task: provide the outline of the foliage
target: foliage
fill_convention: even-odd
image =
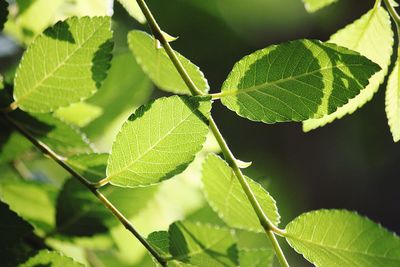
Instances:
[[[59,0],[15,1],[8,5],[4,0],[0,0],[0,25],[6,34],[19,41],[24,52],[16,70],[0,76],[0,180],[0,254],[2,266],[154,266],[271,266],[276,258],[282,266],[289,266],[276,236],[286,239],[290,246],[315,266],[400,266],[400,238],[373,221],[347,210],[319,210],[302,214],[281,230],[277,203],[263,184],[244,175],[242,169],[251,169],[251,163],[240,161],[233,154],[212,116],[212,104],[220,99],[224,106],[246,119],[267,123],[302,122],[305,131],[317,128],[353,112],[370,100],[383,82],[391,64],[393,38],[390,17],[400,26],[400,18],[394,9],[396,2],[384,0],[390,16],[379,0],[365,15],[336,33],[326,42],[309,39],[302,39],[268,46],[243,58],[236,63],[218,93],[209,94],[209,85],[201,69],[169,45],[175,38],[162,31],[144,1],[118,1],[128,14],[141,23],[148,23],[153,35],[139,30],[128,30],[114,25],[111,15],[113,1],[75,1]],[[386,109],[390,129],[396,142],[400,139],[400,103],[399,68],[397,59],[387,84]],[[307,10],[313,12],[336,1],[304,1]],[[165,96],[151,100],[153,85],[164,91]],[[111,25],[126,35],[123,41],[112,35]]]

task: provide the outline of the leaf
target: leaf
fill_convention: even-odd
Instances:
[[[43,250],[33,257],[31,257],[28,261],[21,265],[19,266],[22,267],[37,267],[41,266],[56,267],[66,267],[64,266],[73,267],[81,267],[85,266],[75,261],[71,258],[64,256],[54,251]]]
[[[0,134],[0,151],[1,149],[0,158],[0,163],[7,163],[17,159],[19,156],[31,148],[32,146],[30,142],[18,133],[13,132],[12,128],[10,128],[8,124],[0,119],[0,125],[1,129]]]
[[[0,0],[0,31],[2,31],[4,26],[4,24],[7,20],[8,12],[8,3],[4,0]],[[2,84],[2,78],[0,75],[0,80]]]
[[[79,18],[73,17],[57,24],[47,30],[35,40],[25,53],[16,72],[14,98],[20,108],[25,111],[41,113],[51,112],[56,109],[84,99],[92,95],[100,86],[105,77],[110,64],[112,45],[111,40],[112,34],[110,27],[111,21],[109,17],[87,17]]]
[[[10,115],[12,119],[26,130],[32,135],[48,146],[57,153],[63,156],[67,156],[79,153],[84,153],[93,151],[91,145],[85,136],[78,130],[66,124],[49,114],[35,114],[34,116],[20,111],[15,111]]]
[[[355,213],[343,210],[320,210],[303,214],[288,224],[286,238],[289,243],[295,250],[303,255],[309,261],[317,266],[361,266],[365,267],[386,266],[400,266],[400,238],[370,220]]]
[[[369,83],[357,96],[352,99],[345,105],[339,108],[336,112],[319,119],[313,119],[303,122],[303,130],[306,132],[325,125],[348,114],[352,113],[356,110],[361,107],[373,97],[374,93],[378,90],[380,85],[383,81],[387,73],[393,47],[393,33],[389,16],[383,7],[378,7],[371,10],[359,19],[332,35],[329,41],[356,51],[367,57],[378,64],[382,69],[370,78]]]
[[[10,6],[17,10],[16,15],[14,12],[10,13],[9,18],[5,26],[4,31],[20,42],[27,44],[31,43],[34,38],[57,20],[56,15],[58,12],[64,1],[62,0],[16,0],[16,6]]]
[[[148,34],[144,32],[135,30],[130,32],[128,35],[128,39],[129,47],[135,56],[136,60],[143,70],[158,87],[163,90],[174,93],[186,94],[190,94],[190,91],[182,79],[172,62],[163,48],[158,49],[155,45],[156,40]],[[199,90],[205,93],[209,91],[209,86],[203,74],[198,67],[177,52],[175,52],[177,56]]]
[[[160,182],[182,172],[194,158],[196,153],[200,151],[208,133],[208,119],[211,107],[209,98],[172,96],[167,98],[162,98],[141,107],[133,114],[123,126],[113,145],[107,168],[108,180],[114,185],[128,187],[144,186]]]
[[[82,154],[73,156],[67,159],[66,161],[72,168],[83,176],[87,179],[93,182],[96,182],[106,177],[106,173],[107,161],[108,161],[109,155],[105,153],[102,154]]]
[[[98,199],[82,185],[74,179],[69,179],[64,185],[58,197],[56,218],[57,230],[64,235],[77,236],[90,236],[96,234],[106,232],[112,226],[119,223],[106,208],[100,204]],[[150,201],[159,188],[154,187],[138,188],[132,189],[112,187],[106,187],[99,190],[128,218],[129,218],[145,208],[147,201]],[[108,156],[107,154],[90,154],[86,155],[80,155],[69,158],[67,161],[75,170],[86,178],[92,181],[96,181],[105,177],[105,173]]]
[[[48,184],[40,183],[32,181],[3,181],[0,182],[0,196],[3,201],[9,204],[11,208],[15,211],[24,219],[34,226],[36,231],[40,234],[48,233],[55,227],[55,206],[58,190],[55,186]]]
[[[169,252],[170,245],[169,242],[169,233],[166,231],[158,231],[152,233],[147,237],[147,241],[164,257],[169,257],[171,256]]]
[[[274,250],[272,246],[265,233],[257,233],[246,231],[237,231],[236,235],[237,241],[237,245],[239,253],[239,262],[241,267],[259,267],[272,266],[273,261],[275,254]]]
[[[59,12],[66,17],[70,17],[75,16],[80,17],[87,16],[91,17],[98,16],[113,16],[113,0],[92,0],[78,1],[65,1],[59,10]]]
[[[153,90],[150,81],[143,72],[140,67],[135,61],[130,50],[122,53],[118,53],[113,57],[108,75],[101,88],[94,96],[87,100],[88,103],[102,109],[102,115],[86,126],[83,130],[90,138],[96,142],[96,146],[103,151],[110,151],[112,143],[119,130],[126,119],[137,107],[147,102]],[[126,75],[126,70],[129,70],[129,75]]]
[[[126,10],[129,14],[131,16],[136,19],[136,20],[142,24],[146,23],[146,19],[141,10],[139,6],[136,1],[126,0],[118,0],[118,1]]]
[[[80,102],[69,105],[71,106],[59,108],[53,115],[63,121],[81,128],[86,126],[101,115],[103,111],[100,107],[83,102]]]
[[[235,245],[235,241],[231,231],[226,228],[217,227],[206,224],[187,222],[176,222],[170,226],[168,233],[170,237],[170,252],[174,260],[186,264],[190,264],[196,266],[237,266],[237,251]],[[174,266],[180,266],[179,264]]]
[[[223,85],[221,96],[222,103],[237,114],[250,120],[270,123],[292,121],[301,121],[311,118],[317,118],[333,112],[359,93],[361,89],[368,84],[368,78],[380,68],[376,64],[354,52],[332,44],[325,44],[315,40],[298,40],[265,48],[245,57],[236,64]]]
[[[203,163],[202,181],[206,198],[210,205],[225,223],[231,227],[259,232],[263,232],[263,229],[259,222],[258,218],[233,171],[226,162],[214,154],[210,154]],[[247,177],[246,179],[264,211],[273,224],[279,224],[279,216],[275,201],[263,187],[259,184]]]
[[[0,243],[0,247],[4,247],[11,246],[17,243],[24,237],[31,233],[33,229],[31,225],[26,222],[14,212],[10,210],[9,206],[1,201],[0,203],[0,211],[1,217],[0,224],[0,236],[1,234]]]
[[[399,63],[400,59],[397,59],[396,64],[391,73],[388,80],[386,94],[386,112],[390,128],[393,138],[394,142],[398,142],[400,139],[400,95],[399,72]]]
[[[19,266],[19,263],[24,262],[33,253],[32,248],[24,241],[32,236],[32,230],[33,230],[32,226],[25,221],[20,217],[15,212],[11,210],[7,204],[0,202],[0,237],[0,261],[2,267],[10,267]]]
[[[307,12],[312,13],[317,11],[329,5],[338,1],[339,0],[302,0],[304,4],[307,11]]]

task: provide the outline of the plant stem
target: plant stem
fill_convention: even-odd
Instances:
[[[399,25],[400,23],[400,17],[394,7],[390,4],[389,0],[383,0],[390,14],[394,21],[395,21],[396,25]]]
[[[148,243],[146,239],[139,234],[129,220],[107,199],[97,188],[93,186],[91,182],[77,172],[66,163],[64,162],[64,158],[57,154],[50,148],[45,144],[38,140],[22,127],[8,116],[7,114],[3,114],[3,116],[7,122],[44,154],[46,155],[56,162],[80,182],[99,199],[106,208],[110,210],[113,214],[125,227],[129,231],[136,237],[139,241],[157,260],[162,266],[166,266],[166,260]]]
[[[144,0],[136,0],[143,13],[146,18],[154,37],[159,40],[171,60],[187,86],[193,95],[205,95],[202,91],[198,89],[190,77],[180,61],[176,55],[175,52],[169,44],[169,43],[165,38],[163,33],[152,14]]]
[[[282,266],[289,266],[285,257],[275,236],[275,234],[283,235],[285,231],[278,228],[271,222],[264,212],[241,171],[233,154],[229,148],[226,142],[212,117],[210,115],[210,128],[214,135],[224,155],[225,160],[233,170],[254,210],[255,211],[260,222],[271,242],[281,265]],[[193,95],[204,95],[195,85],[171,47],[165,38],[160,28],[146,4],[144,0],[136,0],[146,18],[155,38],[162,44],[168,55]]]
[[[3,114],[11,112],[17,109],[18,107],[18,106],[16,102],[12,102],[8,107],[4,107],[0,108],[0,113]]]

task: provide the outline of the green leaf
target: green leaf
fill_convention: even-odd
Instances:
[[[307,12],[312,13],[317,11],[338,1],[339,0],[302,0],[304,4],[307,11]]]
[[[370,220],[355,213],[343,210],[320,210],[307,213],[300,216],[288,224],[286,238],[289,243],[295,250],[303,255],[309,261],[317,266],[359,266],[368,267],[383,266],[387,267],[400,265],[400,238]]]
[[[129,14],[131,16],[137,20],[139,22],[143,24],[146,22],[146,19],[141,10],[139,6],[136,1],[126,0],[118,0],[118,1],[126,10]]]
[[[128,41],[130,50],[132,51],[138,63],[144,71],[160,89],[170,92],[184,94],[190,94],[190,91],[184,82],[163,48],[157,48],[156,40],[148,34],[144,32],[135,30],[130,32],[128,35]],[[209,86],[203,74],[198,67],[177,52],[175,52],[181,62],[198,89],[205,93],[209,91]]]
[[[102,154],[82,154],[73,156],[67,159],[67,163],[76,171],[89,180],[93,182],[96,182],[104,178],[105,178],[108,159],[109,155],[104,153]]]
[[[103,151],[110,151],[112,143],[119,130],[126,119],[137,107],[147,102],[153,90],[151,83],[140,67],[135,61],[134,57],[130,51],[125,52],[114,55],[108,75],[101,88],[94,96],[87,100],[88,103],[102,109],[102,115],[86,126],[83,130],[90,138],[96,142],[97,147]],[[129,75],[126,75],[126,70],[129,70]]]
[[[335,112],[322,118],[308,120],[303,123],[303,130],[306,132],[325,125],[348,114],[352,113],[370,100],[378,89],[387,73],[393,48],[393,33],[389,16],[383,7],[376,7],[351,24],[340,30],[332,36],[329,41],[330,42],[343,46],[358,52],[375,62],[381,67],[381,70],[375,74],[370,78],[369,83],[357,96],[352,99],[345,105],[341,107]]]
[[[56,198],[58,191],[56,187],[49,184],[40,183],[32,181],[31,182],[23,181],[2,181],[0,184],[0,198],[5,202],[24,219],[34,226],[36,231],[40,234],[48,233],[55,227],[55,208]]]
[[[8,14],[8,3],[4,0],[0,0],[0,31],[2,31],[4,26],[5,21],[6,22]],[[0,77],[0,81],[2,81],[2,77]]]
[[[56,15],[63,4],[64,0],[16,0],[16,5],[12,6],[17,11],[11,13],[5,27],[4,31],[19,41],[26,44],[31,42],[34,38],[57,20]]]
[[[26,262],[25,263],[20,265],[20,267],[37,267],[41,266],[56,267],[81,267],[85,266],[75,261],[71,258],[64,256],[54,251],[42,250],[36,255],[32,257]]]
[[[269,123],[292,121],[301,121],[311,118],[317,118],[333,112],[339,107],[345,104],[360,92],[368,83],[368,78],[380,68],[376,64],[354,52],[342,47],[331,44],[325,44],[315,40],[298,40],[265,48],[245,57],[237,63],[223,85],[221,95],[223,104],[241,116],[251,120]]]
[[[151,233],[147,238],[147,241],[154,247],[155,247],[158,252],[164,257],[169,257],[171,256],[169,252],[170,245],[169,240],[169,233],[166,231],[159,231]]]
[[[394,141],[397,142],[400,140],[400,95],[399,72],[399,63],[400,59],[398,59],[395,66],[392,71],[387,84],[386,97],[386,112],[390,128]]]
[[[87,17],[79,18],[73,17],[57,24],[47,30],[35,40],[24,54],[16,74],[14,97],[19,107],[23,110],[33,112],[45,113],[81,100],[91,96],[100,86],[105,77],[110,64],[112,45],[111,41],[112,33],[110,29],[111,17]]]
[[[17,159],[21,155],[32,147],[31,143],[29,141],[19,134],[14,132],[13,131],[6,122],[3,122],[0,118],[0,124],[1,128],[0,135],[0,147],[1,151],[0,156],[0,164],[10,162]]]
[[[194,158],[196,153],[200,151],[208,133],[208,119],[211,107],[211,103],[208,98],[176,96],[162,98],[141,107],[133,114],[123,126],[113,145],[107,168],[108,180],[114,185],[128,187],[133,187],[153,184],[169,178],[183,171]]]
[[[226,162],[214,154],[210,154],[204,162],[202,180],[206,198],[210,205],[219,215],[224,222],[231,227],[260,232],[264,231],[257,216],[250,203],[233,171]],[[279,224],[279,216],[275,201],[263,187],[259,184],[247,177],[246,179],[264,211],[273,224]]]
[[[101,115],[103,111],[100,107],[84,102],[80,102],[69,105],[71,106],[59,108],[55,113],[54,111],[54,116],[58,118],[63,121],[81,128],[86,126]]]
[[[72,155],[78,153],[85,153],[90,152],[93,150],[85,135],[84,135],[78,130],[61,121],[49,114],[39,114],[31,115],[20,111],[16,111],[11,114],[11,116],[14,120],[32,135],[47,145],[57,153],[64,156]]]
[[[273,261],[275,254],[274,250],[272,246],[265,233],[257,233],[246,231],[237,231],[236,234],[238,251],[239,253],[239,262],[241,267],[259,267],[272,266]]]
[[[176,222],[169,227],[170,244],[170,252],[174,260],[186,264],[190,264],[196,266],[237,266],[237,252],[234,238],[230,229],[217,227],[206,224],[187,222]],[[174,266],[180,266],[179,264]]]
[[[0,247],[10,246],[15,244],[19,242],[22,238],[26,236],[32,232],[32,226],[30,225],[17,215],[15,212],[11,211],[8,205],[2,202],[0,202],[0,234],[1,235],[0,242]]]

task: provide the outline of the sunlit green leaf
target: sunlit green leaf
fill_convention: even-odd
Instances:
[[[341,107],[335,112],[322,118],[308,120],[303,123],[303,130],[308,131],[325,125],[335,120],[353,112],[370,100],[378,89],[387,73],[392,53],[393,39],[393,33],[389,16],[383,7],[376,7],[351,24],[340,30],[332,36],[329,41],[356,51],[367,57],[378,64],[382,69],[370,78],[369,83],[357,96],[352,99],[345,105]]]
[[[339,0],[302,0],[304,4],[307,11],[311,13],[319,10],[329,5],[338,1]]]
[[[343,210],[320,210],[307,213],[300,216],[288,224],[286,238],[290,245],[300,253],[308,260],[317,266],[355,266],[372,267],[379,266],[394,267],[400,265],[400,238],[370,220],[355,213]]]
[[[31,258],[26,262],[23,264],[19,266],[22,267],[37,267],[41,266],[56,267],[81,267],[85,266],[75,261],[71,258],[64,256],[54,251],[42,250],[36,255]]]
[[[387,86],[386,97],[386,112],[390,129],[392,133],[394,141],[397,142],[400,140],[400,94],[399,71],[399,59],[398,59],[394,68],[389,78]]]
[[[105,77],[110,64],[112,44],[110,40],[112,35],[110,28],[111,21],[109,17],[78,18],[74,17],[59,23],[47,30],[33,42],[24,55],[16,74],[14,97],[19,107],[26,111],[43,113],[52,111],[58,108],[79,101],[92,95],[100,86]]]
[[[78,102],[71,105],[67,107],[63,107],[59,109],[54,113],[55,117],[59,118],[61,120],[76,126],[80,127],[84,127],[97,118],[102,114],[103,110],[99,107],[90,104],[85,102]]]
[[[144,71],[160,89],[175,93],[189,94],[191,93],[163,48],[158,48],[157,45],[156,40],[145,32],[135,30],[130,32],[128,35],[129,46],[137,61]],[[208,92],[209,88],[207,81],[199,68],[177,52],[176,54],[195,84],[201,91]]]
[[[23,43],[30,43],[36,36],[44,31],[44,30],[55,22],[57,18],[57,12],[63,3],[63,0],[17,0],[11,7],[19,11],[15,14],[12,14],[6,24],[4,31]]]
[[[88,104],[101,108],[102,114],[82,130],[95,142],[97,147],[103,151],[109,151],[116,135],[124,122],[135,109],[147,102],[153,90],[150,81],[135,61],[131,52],[128,51],[115,54],[111,62],[111,67],[108,73],[107,77],[103,83],[101,88],[94,96],[87,100]]]
[[[206,159],[203,166],[202,182],[203,181],[205,195],[210,205],[219,215],[224,222],[231,227],[262,232],[263,230],[257,216],[250,203],[233,171],[226,162],[214,154],[210,154]],[[264,211],[270,220],[275,224],[279,223],[279,216],[275,201],[263,187],[249,178],[246,179]]]
[[[139,22],[143,24],[146,22],[146,19],[141,10],[139,6],[136,1],[126,0],[118,0],[121,4],[126,10],[129,14]]]
[[[190,264],[196,266],[237,266],[237,251],[234,238],[231,231],[226,228],[217,227],[206,224],[187,222],[178,222],[171,225],[168,232],[170,240],[170,252],[174,260],[186,264]],[[180,266],[178,262],[177,264],[172,266]]]
[[[114,143],[107,168],[108,180],[114,185],[132,187],[157,183],[183,171],[201,149],[208,133],[208,120],[211,104],[209,98],[171,96],[167,98],[162,98],[141,107],[133,114],[123,126]]]
[[[360,92],[368,83],[368,78],[380,68],[376,64],[354,52],[332,44],[326,44],[313,40],[298,40],[265,48],[245,57],[236,64],[222,87],[222,103],[239,115],[248,119],[268,123],[291,121],[301,121],[311,118],[317,118],[333,112],[339,107],[345,104]]]

